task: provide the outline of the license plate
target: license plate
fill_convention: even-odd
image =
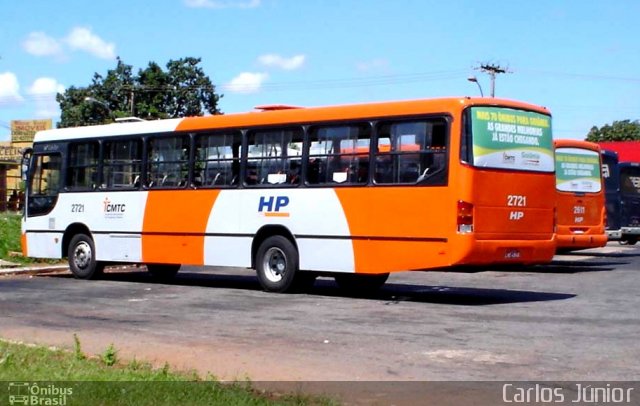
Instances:
[[[517,259],[521,257],[521,253],[519,249],[507,249],[505,253],[505,258],[508,259]]]

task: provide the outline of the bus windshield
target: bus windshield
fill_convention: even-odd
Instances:
[[[545,114],[503,107],[476,106],[470,108],[470,121],[472,156],[470,163],[477,167],[517,170],[539,172],[554,172],[554,160],[551,124],[551,118]]]
[[[558,191],[573,192],[596,193],[601,191],[601,172],[599,152],[580,148],[557,148],[555,152],[556,162],[556,187]]]

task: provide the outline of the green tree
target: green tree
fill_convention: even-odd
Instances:
[[[215,93],[215,87],[199,65],[202,59],[189,57],[175,61],[171,60],[167,63],[165,72],[156,62],[151,62],[134,76],[132,66],[126,64],[118,57],[115,69],[108,70],[106,76],[95,73],[90,84],[85,87],[71,87],[63,93],[56,95],[61,109],[61,120],[58,124],[59,128],[108,123],[119,117],[134,116],[148,120],[212,114],[222,114],[217,105],[222,96]]]
[[[623,141],[640,140],[640,121],[623,120],[619,121],[614,121],[611,125],[607,124],[599,128],[597,126],[593,126],[587,135],[586,140],[591,142],[608,141]]]

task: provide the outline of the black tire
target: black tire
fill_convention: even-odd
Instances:
[[[620,244],[623,245],[631,245],[631,246],[636,244],[638,240],[636,237],[630,237],[625,240],[620,241]]]
[[[96,260],[95,246],[92,238],[84,234],[76,234],[71,240],[68,249],[68,260],[70,269],[75,278],[80,279],[94,279],[98,277],[103,273],[104,265]]]
[[[282,293],[288,291],[294,287],[294,282],[297,278],[298,270],[298,254],[297,250],[291,241],[284,237],[279,235],[275,235],[264,240],[258,248],[255,260],[257,277],[261,286],[265,291]]]
[[[180,269],[181,265],[179,264],[147,264],[146,266],[149,273],[154,279],[166,281],[174,278]]]
[[[369,294],[378,291],[386,282],[389,276],[389,273],[379,274],[363,274],[339,273],[334,276],[335,281],[341,289],[353,294]]]

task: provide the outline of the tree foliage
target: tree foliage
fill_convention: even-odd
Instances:
[[[596,142],[605,141],[623,141],[640,140],[640,121],[623,120],[619,121],[614,121],[612,125],[607,124],[600,128],[593,126],[589,132],[586,139],[588,141]]]
[[[57,127],[69,127],[99,124],[111,122],[116,118],[133,116],[149,120],[211,114],[222,114],[217,105],[222,95],[215,93],[215,87],[199,65],[201,58],[188,57],[177,60],[169,60],[164,71],[156,62],[151,62],[134,76],[132,66],[125,64],[119,57],[115,68],[108,70],[105,76],[95,73],[90,84],[85,87],[70,87],[63,93],[59,93],[56,98],[61,110],[61,120]]]

